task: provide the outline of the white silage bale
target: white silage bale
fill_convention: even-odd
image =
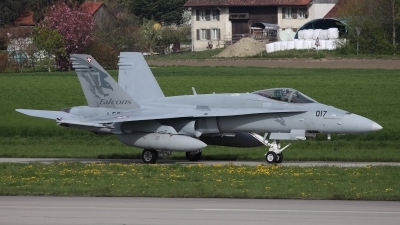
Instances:
[[[288,49],[288,42],[286,41],[282,41],[279,43],[281,43],[280,47],[281,51],[289,50]]]
[[[274,43],[270,43],[266,44],[266,49],[267,53],[273,53],[275,51],[274,48]]]
[[[303,36],[305,40],[307,40],[312,39],[313,31],[312,29],[307,29],[309,30],[304,30]]]
[[[313,40],[316,40],[318,38],[322,39],[320,38],[320,34],[322,30],[323,29],[317,29],[313,30],[313,38],[312,36]]]
[[[311,49],[313,46],[315,42],[312,40],[304,40],[303,49]]]
[[[294,41],[288,41],[288,50],[291,50],[295,48],[295,46]]]
[[[303,40],[304,38],[304,32],[305,31],[302,30],[298,31],[298,38],[299,40]]]
[[[294,44],[295,42],[295,49],[299,50],[304,49],[304,40],[301,40],[295,39]]]
[[[328,31],[328,38],[331,39],[338,39],[339,37],[339,33],[338,28],[329,28]]]
[[[319,40],[320,45],[318,49],[322,50],[326,49],[326,40]]]
[[[320,40],[327,40],[328,38],[328,30],[322,30],[320,33]]]
[[[276,52],[277,51],[281,51],[281,45],[279,41],[278,42],[274,42],[274,51]]]
[[[326,49],[328,50],[332,50],[336,49],[336,45],[334,40],[326,40]]]

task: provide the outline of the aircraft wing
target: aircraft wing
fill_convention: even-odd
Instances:
[[[210,109],[209,111],[205,110],[201,111],[195,110],[196,111],[195,113],[192,109],[185,113],[194,115],[194,117],[216,117],[235,116],[245,115],[256,114],[260,114],[281,113],[302,113],[306,111],[302,111],[298,110],[278,109],[256,108],[217,108],[215,109]]]
[[[49,119],[60,120],[66,119],[67,120],[81,120],[85,118],[75,115],[66,112],[60,111],[38,110],[26,109],[16,109],[16,111],[26,115],[36,117]]]
[[[101,117],[90,118],[80,121],[86,123],[94,123],[98,124],[120,122],[140,121],[149,120],[171,119],[174,118],[191,118],[210,117],[233,116],[247,115],[252,114],[275,113],[301,113],[305,111],[293,110],[280,110],[256,109],[242,109],[238,108],[234,109],[230,108],[219,109],[215,109],[208,111],[201,111],[194,109],[168,109],[152,108],[150,109],[143,109],[132,112],[120,114]]]
[[[65,124],[71,124],[88,126],[101,127],[101,124],[106,124],[120,122],[154,120],[178,118],[190,118],[213,117],[238,116],[242,115],[257,114],[282,113],[301,113],[305,111],[293,110],[277,110],[253,108],[223,108],[204,110],[204,108],[201,110],[190,108],[166,108],[162,109],[158,108],[150,108],[146,109],[142,108],[131,112],[97,117],[85,118],[68,113],[60,111],[37,110],[25,109],[16,109],[16,111],[30,116],[57,120],[57,122]]]

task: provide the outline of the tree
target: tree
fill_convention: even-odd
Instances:
[[[16,18],[21,15],[25,11],[34,11],[34,18],[36,22],[43,18],[43,15],[47,8],[56,3],[61,1],[72,7],[73,6],[77,6],[83,3],[86,0],[0,0],[0,20],[5,24],[10,24],[14,22]]]
[[[146,51],[152,54],[157,43],[162,39],[161,32],[161,25],[155,21],[153,20],[148,20],[144,19],[143,24],[140,29],[141,37],[139,42],[140,42],[142,48]]]
[[[17,65],[17,71],[22,72],[25,65],[29,63],[30,58],[29,57],[28,52],[31,52],[32,48],[32,40],[28,37],[30,36],[32,32],[32,28],[28,27],[12,27],[14,28],[10,28],[7,32],[7,35],[9,40],[7,48],[9,55]]]
[[[44,20],[40,25],[44,27],[56,30],[63,38],[64,44],[64,49],[67,54],[56,54],[56,58],[57,66],[62,70],[66,70],[70,68],[69,58],[69,54],[82,53],[85,48],[95,39],[94,33],[95,29],[95,23],[90,13],[83,11],[76,7],[71,8],[64,3],[58,3],[52,6],[51,6]]]
[[[122,1],[110,1],[110,3],[107,7],[107,13],[102,17],[100,22],[101,26],[97,27],[96,34],[96,38],[100,38],[103,43],[107,43],[110,47],[114,48],[117,52],[128,51],[137,51],[137,34],[139,30],[139,24],[135,16],[129,13],[125,5]]]
[[[128,6],[130,12],[134,14],[142,21],[143,19],[150,20],[154,20],[165,25],[174,24],[178,25],[182,23],[182,17],[184,10],[184,5],[187,0],[168,0],[168,3],[164,0],[128,0],[129,5]]]
[[[26,10],[26,5],[28,2],[28,0],[17,0],[19,1],[11,0],[1,0],[0,3],[0,18],[1,22],[5,24],[9,24],[13,23],[18,16],[24,11]]]
[[[340,16],[347,21],[349,33],[349,44],[354,46],[357,41],[357,37],[355,29],[357,27],[362,28],[362,32],[359,39],[360,45],[362,52],[372,54],[382,54],[393,53],[399,50],[397,43],[397,38],[396,34],[400,25],[399,21],[400,13],[400,0],[383,0],[379,1],[371,0],[354,0],[352,1],[346,1],[339,9]]]
[[[60,2],[64,2],[66,4],[70,7],[77,7],[84,2],[86,1],[84,0],[30,0],[32,1],[28,1],[27,8],[33,11],[34,11],[34,20],[37,22],[44,18],[43,17],[46,11],[50,6]]]
[[[172,45],[170,44],[174,44],[178,42],[184,42],[190,40],[191,28],[189,25],[182,25],[178,27],[174,26],[166,26],[162,27],[161,32],[161,41],[160,41],[163,48],[167,48],[167,49]]]
[[[48,57],[48,71],[51,72],[50,64],[52,56],[53,55],[66,55],[65,49],[63,48],[64,46],[64,40],[60,33],[57,32],[57,30],[53,29],[43,26],[37,26],[34,30],[33,38],[33,42],[38,49],[39,50],[45,51],[45,52]]]

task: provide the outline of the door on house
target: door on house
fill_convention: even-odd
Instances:
[[[232,42],[235,43],[244,37],[248,37],[249,35],[249,21],[248,19],[244,19],[242,20],[232,20]]]

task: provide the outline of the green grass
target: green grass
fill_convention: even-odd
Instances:
[[[195,86],[197,93],[240,93],[276,87],[292,87],[323,103],[356,113],[371,119],[383,126],[383,131],[360,135],[334,135],[329,142],[324,135],[318,136],[316,140],[296,141],[285,151],[285,160],[320,160],[355,161],[400,161],[400,115],[398,111],[400,91],[398,87],[400,78],[398,70],[335,69],[300,69],[266,68],[204,67],[158,67],[152,69],[166,96],[192,94],[191,87]],[[83,157],[106,158],[139,158],[141,150],[124,145],[118,142],[114,136],[98,136],[91,133],[56,126],[54,121],[30,117],[14,112],[15,108],[24,108],[58,110],[65,107],[80,105],[87,105],[82,90],[74,72],[55,72],[53,73],[11,73],[0,75],[0,157]],[[203,153],[205,159],[232,160],[264,160],[265,148],[248,148],[244,149],[208,146]],[[172,158],[184,158],[184,154],[174,154]],[[118,71],[109,72],[115,77]]]
[[[259,165],[254,167],[250,166],[220,165],[208,166],[200,165],[148,165],[126,164],[94,164],[66,163],[43,165],[45,164],[13,164],[1,163],[0,168],[0,195],[96,196],[175,197],[197,197],[240,198],[280,198],[303,199],[331,199],[362,200],[400,200],[400,184],[398,179],[392,179],[398,176],[400,167],[375,167],[353,168],[321,167],[304,168],[300,167],[286,167]]]

